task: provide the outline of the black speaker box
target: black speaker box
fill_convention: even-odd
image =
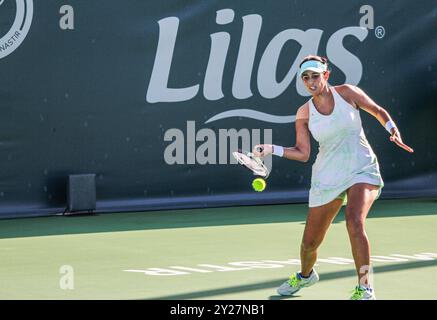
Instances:
[[[95,174],[78,174],[76,175],[69,175],[68,179],[67,196],[68,207],[67,208],[69,212],[79,212],[84,211],[91,212],[96,209],[96,189]]]

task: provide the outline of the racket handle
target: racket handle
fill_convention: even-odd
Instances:
[[[256,148],[256,151],[260,153],[263,152],[263,147],[259,146]]]

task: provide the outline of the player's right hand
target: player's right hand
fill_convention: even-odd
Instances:
[[[255,145],[252,152],[256,157],[264,157],[269,155],[272,154],[273,150],[273,146],[270,144],[258,144],[260,145]]]

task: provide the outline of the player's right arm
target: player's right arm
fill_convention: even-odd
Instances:
[[[310,132],[308,127],[309,115],[309,108],[308,103],[306,103],[299,108],[296,114],[295,129],[296,127],[296,143],[294,147],[284,147],[283,157],[289,159],[303,162],[307,162],[310,156],[311,147],[310,142]],[[263,144],[255,146],[253,152],[255,156],[266,156],[273,153],[274,145],[268,144]],[[258,152],[257,149],[258,147],[262,147],[262,152]]]

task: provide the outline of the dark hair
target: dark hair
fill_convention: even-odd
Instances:
[[[328,66],[329,68],[328,60],[327,58],[315,55],[308,55],[303,59],[299,65],[299,69],[301,67],[304,62],[312,60],[318,61],[326,65],[328,70],[329,70]]]

